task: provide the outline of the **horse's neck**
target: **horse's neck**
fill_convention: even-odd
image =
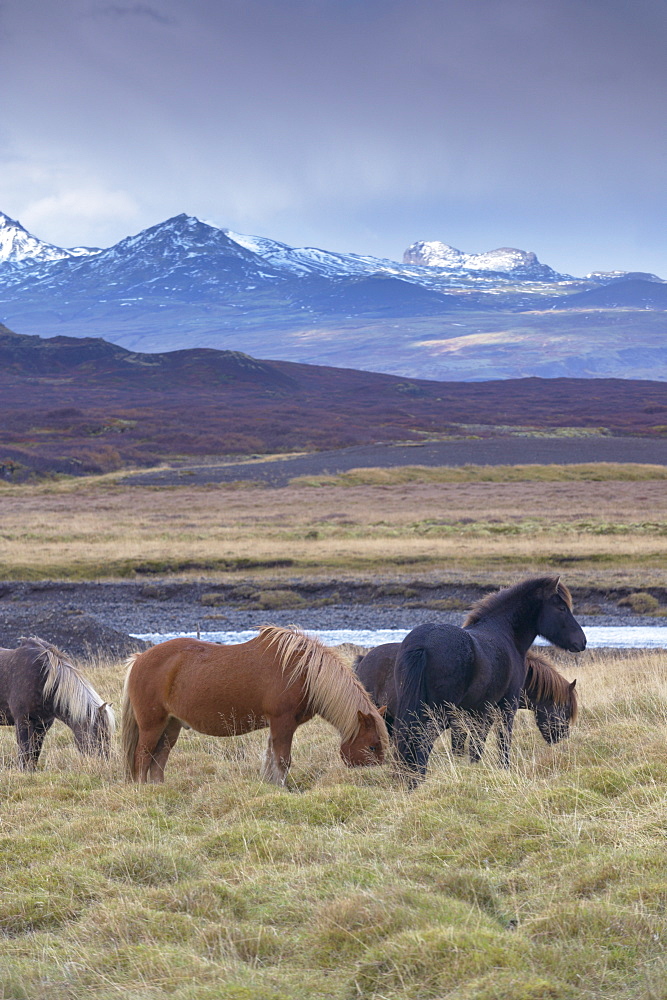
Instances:
[[[54,690],[50,694],[48,699],[53,716],[66,725],[76,734],[83,728],[87,728],[92,718],[92,708],[93,700],[89,691],[78,676],[73,677],[63,674]]]
[[[77,731],[81,729],[82,723],[80,719],[76,719],[70,712],[68,706],[56,706],[52,704],[51,709],[53,713],[54,717],[70,728],[76,735]]]
[[[514,617],[510,614],[500,611],[484,618],[466,629],[475,634],[491,638],[503,636],[514,645],[521,656],[525,656],[537,636],[537,615],[532,619],[517,621],[518,616]]]
[[[514,631],[514,638],[517,649],[524,658],[528,651],[534,642],[538,634],[536,626],[532,627],[525,627]]]

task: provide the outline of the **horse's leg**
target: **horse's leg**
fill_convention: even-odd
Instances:
[[[49,718],[43,719],[41,718],[35,721],[32,742],[32,755],[35,767],[37,765],[42,749],[45,737],[52,725],[54,720],[53,718]]]
[[[53,722],[53,718],[33,718],[26,716],[16,723],[16,731],[19,754],[18,758],[19,766],[22,770],[34,770],[38,762],[45,736]]]
[[[150,781],[154,783],[162,783],[164,780],[164,772],[168,756],[178,737],[182,726],[181,721],[171,716],[164,731],[158,741],[153,752],[149,767],[149,773]]]
[[[267,749],[262,769],[262,777],[269,782],[281,785],[285,784],[291,761],[291,748],[294,732],[296,728],[296,722],[293,715],[273,717],[270,720],[270,733],[267,745]]]
[[[146,783],[149,779],[149,771],[161,738],[167,727],[168,717],[164,716],[160,721],[147,728],[139,727],[139,731],[135,755],[135,762],[134,773],[139,783]]]
[[[408,723],[401,719],[395,727],[396,741],[396,748],[400,767],[403,772],[401,776],[412,789],[425,777],[429,758],[436,736],[432,725],[425,724],[423,720],[416,718]]]
[[[261,769],[261,775],[264,780],[269,781],[273,781],[272,777],[274,764],[273,751],[273,742],[270,733],[267,742],[266,750]]]
[[[471,723],[469,753],[471,762],[476,763],[481,759],[487,737],[494,720],[493,713],[488,712],[470,712]]]
[[[510,753],[514,720],[516,712],[516,704],[501,706],[501,717],[497,735],[499,756],[499,767],[507,769],[510,767]]]

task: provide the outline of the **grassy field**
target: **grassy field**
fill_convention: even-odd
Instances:
[[[667,586],[667,496],[665,467],[598,464],[587,466],[470,467],[459,469],[358,470],[333,478],[300,479],[279,490],[244,484],[157,488],[123,485],[113,476],[40,485],[0,485],[0,579],[95,579],[167,574],[224,579],[250,575],[280,582],[296,575],[336,578],[392,576],[501,584],[531,572],[561,570],[569,583],[603,588]]]
[[[15,751],[11,730],[1,735],[2,891],[0,898],[0,994],[5,1000],[115,1000],[120,996],[141,1000],[312,1000],[436,1000],[565,1000],[588,997],[609,1000],[663,1000],[667,996],[665,834],[667,830],[667,665],[663,653],[589,654],[559,660],[568,677],[577,676],[582,710],[570,740],[552,749],[541,740],[529,713],[521,713],[510,772],[495,770],[493,740],[481,765],[453,762],[442,740],[425,783],[412,794],[399,787],[390,766],[348,772],[338,761],[336,732],[317,720],[299,730],[289,793],[258,782],[265,733],[225,741],[184,733],[175,749],[162,788],[124,785],[118,751],[109,765],[77,757],[69,731],[58,724],[47,739],[43,770],[27,776],[11,766]],[[123,668],[118,664],[98,664],[87,671],[99,691],[118,705]]]
[[[0,1000],[163,1000],[576,1000],[667,1000],[665,835],[667,831],[667,662],[664,653],[587,653],[558,660],[580,691],[581,714],[570,740],[552,749],[541,740],[529,713],[521,713],[510,772],[496,770],[493,739],[480,766],[452,761],[444,740],[437,747],[427,781],[412,794],[401,787],[391,766],[348,772],[339,761],[336,732],[317,720],[297,733],[289,793],[258,781],[265,733],[224,741],[184,732],[172,755],[164,787],[127,786],[117,748],[109,764],[78,757],[69,731],[57,723],[47,740],[42,770],[30,776],[16,770],[13,732],[0,730],[0,885]],[[120,485],[115,476],[37,485],[0,485],[0,579],[98,579],[156,574],[224,580],[249,577],[287,588],[291,577],[411,578],[502,583],[544,568],[561,570],[568,584],[639,589],[666,586],[667,496],[664,467],[553,466],[518,469],[361,470],[333,479],[302,480],[278,490],[247,486],[155,489]],[[97,690],[118,707],[123,676],[120,663],[97,663],[86,668]]]

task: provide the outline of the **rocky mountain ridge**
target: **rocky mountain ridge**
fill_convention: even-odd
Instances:
[[[44,242],[31,234],[18,222],[0,212],[0,264],[27,265],[47,265],[40,273],[40,280],[54,284],[68,272],[50,269],[53,262],[85,258],[85,267],[74,272],[79,280],[88,273],[110,273],[120,261],[132,268],[146,261],[159,262],[168,276],[170,267],[185,260],[200,267],[206,254],[219,266],[221,258],[227,258],[228,270],[231,260],[246,266],[248,278],[326,277],[331,279],[386,274],[433,287],[437,280],[436,269],[443,271],[444,289],[455,272],[473,272],[469,277],[474,281],[484,273],[550,282],[578,280],[559,274],[547,265],[541,264],[534,253],[512,248],[503,248],[479,254],[466,253],[438,241],[413,243],[405,252],[403,262],[365,255],[336,253],[313,247],[296,248],[264,237],[249,236],[218,228],[186,214],[181,214],[124,239],[108,249],[76,247],[67,250]],[[611,272],[608,277],[598,271],[590,280],[602,281],[617,279],[624,272]],[[11,284],[18,287],[22,280],[17,274]]]
[[[420,241],[412,244],[403,254],[403,263],[435,267],[456,271],[484,271],[502,273],[525,279],[552,281],[573,280],[571,276],[559,274],[547,265],[541,264],[535,254],[518,249],[505,247],[478,254],[465,253],[447,244],[437,241]]]
[[[245,236],[182,214],[126,238],[108,249],[55,248],[31,236],[21,225],[3,215],[4,257],[0,259],[0,320],[21,333],[46,336],[101,336],[134,351],[155,352],[196,347],[239,350],[258,356],[316,364],[356,367],[421,378],[474,380],[528,376],[667,377],[667,346],[660,314],[667,308],[664,281],[651,274],[598,273],[583,279],[557,273],[529,252],[508,248],[471,255],[439,242],[415,242],[406,252],[406,262],[290,246],[267,238]]]
[[[19,222],[0,212],[0,264],[16,266],[48,263],[56,260],[67,259],[89,256],[100,252],[99,248],[77,247],[66,249],[45,242],[28,232]]]

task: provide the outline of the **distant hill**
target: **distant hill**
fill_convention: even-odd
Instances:
[[[597,309],[644,309],[667,310],[667,284],[654,281],[634,278],[629,280],[617,280],[605,286],[570,295],[565,301],[558,300],[557,304],[559,308],[566,309],[592,308]]]
[[[60,381],[63,387],[73,382],[95,386],[122,382],[129,388],[136,384],[142,389],[180,389],[186,386],[213,386],[234,383],[285,391],[297,385],[294,380],[271,365],[254,359],[240,352],[195,349],[155,354],[138,354],[98,338],[41,337],[17,335],[0,324],[0,379],[11,384],[12,378],[32,380],[46,378],[56,385]]]
[[[455,296],[443,294],[402,279],[382,274],[378,274],[355,278],[341,278],[337,280],[318,278],[302,279],[294,299],[303,307],[324,315],[346,315],[397,318],[408,316],[437,315],[445,313],[458,306],[459,302]]]
[[[611,377],[667,379],[667,345],[664,334],[667,285],[655,276],[611,271],[574,278],[541,263],[533,252],[508,247],[472,254],[438,241],[412,243],[402,262],[306,247],[296,248],[262,237],[241,235],[181,214],[126,238],[110,248],[57,248],[29,234],[20,223],[0,213],[0,320],[24,335],[100,337],[142,354],[198,347],[240,351],[250,355],[303,363],[353,367],[417,378],[472,380],[524,377]]]
[[[533,428],[606,428],[610,433],[657,436],[667,434],[667,393],[664,383],[626,380],[528,379],[469,383],[425,381],[350,369],[257,360],[241,353],[199,349],[144,355],[98,339],[50,338],[17,335],[4,327],[0,329],[0,477],[13,480],[56,472],[83,474],[132,466],[148,466],[174,458],[331,449],[386,441],[421,441],[431,435],[487,437],[507,433],[507,426]]]

